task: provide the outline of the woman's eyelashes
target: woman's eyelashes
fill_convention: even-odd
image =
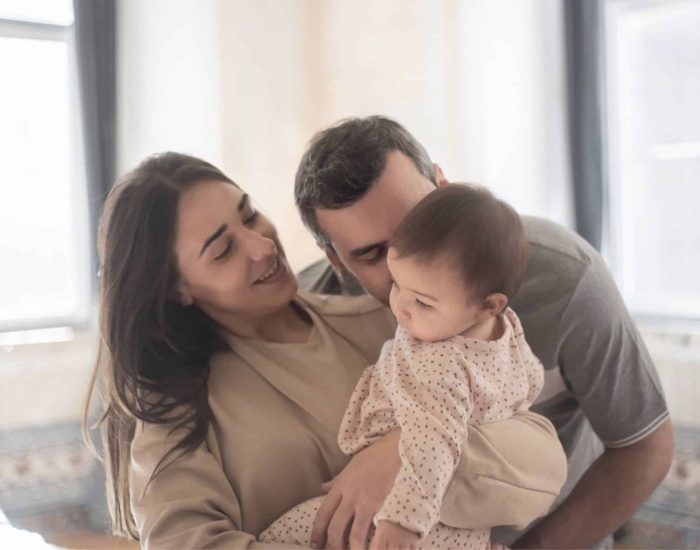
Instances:
[[[216,256],[214,257],[215,261],[219,261],[225,258],[230,252],[232,248],[232,243],[231,239],[229,239],[224,249]]]
[[[215,261],[219,261],[223,259],[229,255],[233,248],[233,241],[229,238],[223,250],[217,255],[214,258]],[[251,208],[252,212],[248,213],[248,214],[243,220],[243,224],[248,227],[253,226],[258,218],[258,211]]]
[[[254,209],[253,210],[251,206],[251,210],[252,210],[244,220],[243,222],[245,226],[250,226],[254,224],[258,216],[258,211]]]

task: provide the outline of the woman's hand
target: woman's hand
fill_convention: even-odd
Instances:
[[[418,548],[418,544],[420,540],[420,536],[416,533],[390,521],[379,521],[374,537],[370,546],[370,550],[414,550]]]
[[[325,546],[332,548],[365,548],[374,516],[379,510],[392,487],[401,465],[398,449],[400,430],[395,429],[365,449],[356,454],[342,471],[332,480],[323,484],[322,488],[327,494],[317,514],[311,533],[311,544],[313,548],[321,548]]]

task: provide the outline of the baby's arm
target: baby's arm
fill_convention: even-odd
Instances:
[[[393,487],[374,521],[391,521],[424,536],[438,520],[443,497],[460,459],[472,406],[469,381],[461,355],[455,353],[450,341],[427,344],[404,338],[396,338],[393,352],[394,384],[392,396],[395,416],[401,428],[399,447],[402,465]]]

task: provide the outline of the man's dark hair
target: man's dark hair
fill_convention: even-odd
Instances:
[[[459,271],[468,290],[475,293],[479,299],[495,292],[502,293],[510,300],[515,296],[526,268],[528,251],[528,243],[520,216],[510,205],[498,199],[485,188],[467,184],[451,184],[431,192],[414,207],[401,222],[389,244],[401,258],[415,256],[428,263],[443,260],[451,261]]]
[[[300,162],[295,179],[295,201],[305,225],[313,234],[320,245],[329,246],[330,241],[320,228],[315,209],[337,209],[352,205],[363,197],[376,182],[384,169],[388,153],[398,150],[411,159],[421,174],[436,183],[433,165],[424,147],[400,124],[384,116],[371,116],[364,118],[351,118],[342,120],[314,136]]]

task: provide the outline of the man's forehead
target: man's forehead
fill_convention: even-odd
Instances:
[[[387,155],[385,167],[374,185],[355,203],[339,209],[317,209],[316,214],[322,230],[329,236],[335,247],[346,252],[389,240],[404,217],[427,193],[434,189],[433,183],[419,172],[412,160],[398,150]]]

